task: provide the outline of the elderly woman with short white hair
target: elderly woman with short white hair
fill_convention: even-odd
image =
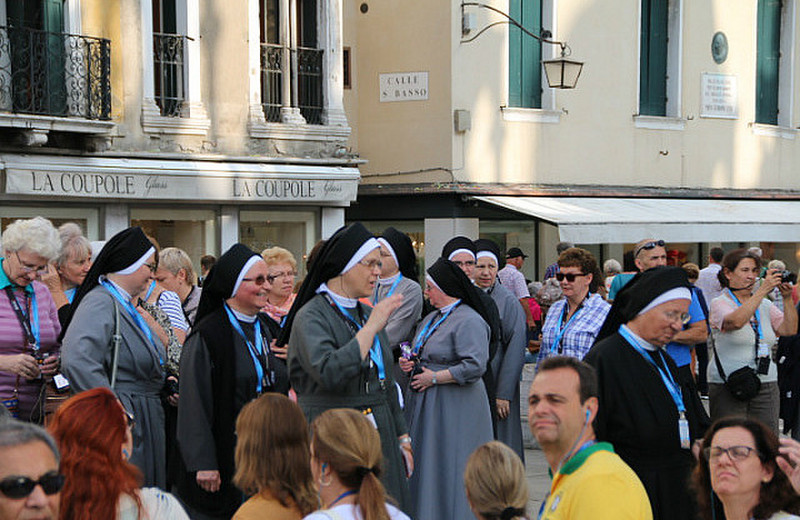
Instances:
[[[55,304],[46,286],[37,279],[47,270],[49,263],[58,257],[61,246],[58,233],[49,220],[39,217],[27,220],[17,220],[9,226],[2,235],[3,256],[0,260],[0,343],[0,399],[13,415],[30,422],[40,422],[43,416],[44,404],[44,381],[57,371],[59,347],[57,339],[61,329]]]
[[[79,225],[73,222],[66,222],[58,228],[61,247],[61,252],[53,263],[53,267],[48,269],[48,272],[41,277],[41,281],[47,285],[58,309],[59,319],[63,324],[69,311],[69,306],[74,298],[77,289],[85,278],[92,264],[92,249],[89,241],[84,235]]]

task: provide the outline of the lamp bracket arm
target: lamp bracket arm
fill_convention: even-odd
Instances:
[[[480,2],[473,2],[462,2],[462,8],[470,6],[485,8],[506,18],[510,24],[518,28],[529,36],[541,42],[554,45],[558,45],[561,49],[562,55],[566,55],[567,49],[569,48],[566,43],[545,38],[530,31],[509,15],[496,7]],[[467,43],[472,41],[489,28],[500,23],[493,23],[484,28],[477,34],[473,37],[467,40],[462,40],[463,43]]]

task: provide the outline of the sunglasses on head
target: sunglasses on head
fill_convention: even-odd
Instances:
[[[650,250],[656,247],[665,247],[665,240],[653,240],[655,241],[650,241],[643,244],[636,248],[634,252],[634,258],[638,256],[639,253],[643,250]]]
[[[569,283],[574,282],[577,277],[584,276],[587,274],[583,273],[565,273],[559,272],[555,275],[558,282],[563,281],[565,278]]]
[[[63,487],[65,480],[64,475],[60,474],[56,471],[51,471],[43,475],[37,480],[22,476],[16,476],[8,477],[0,481],[0,492],[7,497],[13,499],[21,499],[29,496],[37,485],[40,485],[46,495],[52,495],[58,493]]]

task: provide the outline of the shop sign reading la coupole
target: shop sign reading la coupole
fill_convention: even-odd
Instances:
[[[40,171],[26,171],[15,169],[7,171],[6,192],[10,194],[68,197],[89,197],[93,198],[156,199],[248,201],[351,201],[355,199],[358,180],[283,178],[224,177],[138,174],[134,173],[116,174]]]

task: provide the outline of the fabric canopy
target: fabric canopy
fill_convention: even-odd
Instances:
[[[670,242],[742,242],[759,241],[782,242],[800,242],[800,201],[633,198],[475,196],[477,200],[544,220],[558,226],[560,240],[581,244],[634,243],[646,237],[653,237]]]

